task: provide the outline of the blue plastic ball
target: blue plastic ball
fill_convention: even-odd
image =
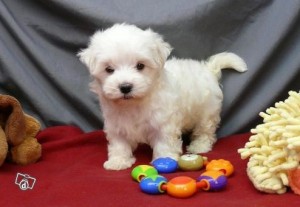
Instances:
[[[161,187],[162,185],[167,183],[167,179],[165,177],[158,175],[152,175],[148,177],[145,177],[139,184],[141,189],[144,193],[151,194],[161,194],[165,192],[161,189]]]
[[[164,157],[166,158],[159,158],[153,161],[152,164],[157,170],[160,173],[171,173],[176,171],[178,167],[178,165],[177,161],[169,157]]]

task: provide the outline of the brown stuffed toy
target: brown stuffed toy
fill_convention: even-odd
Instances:
[[[6,159],[18,164],[25,165],[36,162],[41,156],[42,149],[35,136],[39,132],[40,128],[40,123],[34,118],[24,113],[22,109],[21,105],[18,100],[11,96],[7,95],[0,95],[0,167]]]

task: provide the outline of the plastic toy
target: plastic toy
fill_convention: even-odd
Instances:
[[[158,175],[152,175],[148,177],[146,177],[140,181],[140,187],[143,192],[150,194],[160,194],[164,192],[164,190],[162,188],[163,185],[167,183],[167,179],[164,177],[157,174]]]
[[[222,159],[218,160],[212,160],[212,165],[207,165],[210,169],[201,174],[197,180],[186,176],[182,176],[176,177],[168,181],[165,177],[158,174],[158,171],[155,167],[147,165],[140,165],[134,168],[131,174],[133,179],[139,182],[140,188],[144,193],[151,194],[161,194],[166,192],[169,195],[179,198],[185,198],[189,197],[193,195],[200,189],[207,191],[217,191],[221,190],[226,186],[227,182],[227,177],[225,176],[230,176],[233,172],[233,167],[230,162]],[[171,158],[161,158],[156,162],[161,164],[172,163],[173,167],[173,162],[169,162]],[[169,173],[168,169],[166,173]],[[168,160],[165,162],[163,161]]]
[[[177,161],[171,158],[167,157],[165,158],[159,158],[153,161],[152,164],[157,170],[160,173],[170,173],[176,171],[178,167]]]
[[[153,167],[148,165],[140,165],[136,167],[135,167],[132,172],[131,174],[134,180],[137,180],[139,182],[145,177],[149,177],[153,175],[158,175],[158,171]]]
[[[259,114],[263,119],[263,123],[255,127],[257,128],[250,130],[253,134],[243,148],[238,150],[242,159],[250,158],[247,167],[247,174],[254,185],[258,190],[269,193],[276,193],[281,194],[286,192],[289,185],[296,194],[300,194],[300,182],[296,180],[300,176],[292,176],[299,170],[300,152],[300,94],[290,90],[289,97],[283,102],[279,102],[275,104],[275,107],[271,107],[266,110],[266,113],[262,112]]]
[[[211,171],[221,171],[225,174],[223,175],[229,176],[233,173],[234,169],[233,165],[228,161],[223,159],[218,159],[220,160],[213,160],[206,165],[206,170]]]
[[[194,154],[184,154],[186,155],[182,155],[179,159],[178,162],[175,160],[169,157],[159,158],[153,161],[152,164],[157,170],[160,173],[170,173],[174,172],[179,168],[184,171],[193,171],[200,170],[204,165],[207,160],[207,158],[200,155]]]
[[[204,158],[200,155],[194,154],[185,154],[187,155],[182,155],[178,160],[178,165],[181,170],[186,171],[196,171],[201,169],[204,165],[206,158]]]

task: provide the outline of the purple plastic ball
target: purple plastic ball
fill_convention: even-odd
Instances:
[[[197,180],[198,181],[204,181],[207,183],[207,187],[205,188],[203,188],[203,190],[210,191],[218,191],[223,189],[227,184],[227,178],[222,172],[218,171],[207,171],[202,174],[201,175]]]

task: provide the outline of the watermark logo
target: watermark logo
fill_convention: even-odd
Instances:
[[[25,174],[17,173],[15,181],[15,184],[19,186],[20,189],[26,191],[24,190],[33,189],[34,186],[36,182],[36,179],[35,178],[30,176],[31,175]]]

